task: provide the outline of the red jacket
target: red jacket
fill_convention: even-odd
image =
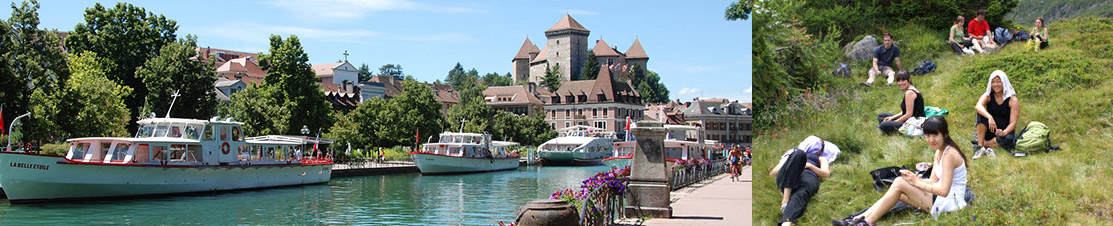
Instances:
[[[969,21],[967,28],[967,33],[972,36],[978,37],[987,35],[985,34],[990,28],[987,22],[983,20],[980,21],[976,19]]]

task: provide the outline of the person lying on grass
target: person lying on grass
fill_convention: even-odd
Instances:
[[[875,225],[887,211],[900,201],[930,213],[935,217],[942,213],[956,211],[965,207],[967,202],[963,199],[967,184],[967,168],[965,156],[958,146],[949,135],[949,130],[946,120],[940,116],[934,116],[926,120],[923,125],[924,139],[934,152],[933,165],[929,179],[922,179],[916,174],[906,170],[901,170],[901,177],[896,179],[884,195],[868,209],[860,215],[842,220],[834,220],[833,225]]]
[[[903,96],[899,106],[901,110],[900,114],[884,113],[878,114],[878,128],[886,134],[891,134],[897,132],[906,121],[913,117],[926,117],[923,97],[913,85],[911,81],[909,73],[901,73],[896,76],[897,83],[903,92]]]
[[[779,163],[770,171],[770,176],[776,176],[777,187],[782,190],[782,198],[781,205],[782,217],[778,220],[778,225],[791,225],[801,217],[809,201],[818,191],[821,178],[825,179],[830,176],[830,169],[829,164],[836,159],[840,151],[837,146],[817,136],[808,136],[796,148],[787,151],[781,158]]]
[[[979,159],[982,155],[995,156],[993,148],[1001,147],[1009,150],[1013,149],[1016,141],[1015,131],[1020,111],[1020,104],[1005,72],[997,70],[991,73],[985,92],[979,99],[975,107],[976,115],[976,139],[974,159]]]

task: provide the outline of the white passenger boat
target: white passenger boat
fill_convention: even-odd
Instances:
[[[0,167],[0,181],[11,203],[98,198],[107,198],[234,190],[325,183],[331,178],[332,159],[313,157],[303,157],[297,147],[303,143],[290,137],[276,136],[245,138],[241,129],[242,123],[228,119],[221,121],[215,117],[209,120],[170,118],[149,118],[138,121],[139,131],[135,137],[91,137],[68,139],[71,146],[66,156],[52,156],[27,153],[0,152]]]
[[[664,141],[666,162],[667,161],[670,167],[678,161],[683,159],[687,161],[707,158],[705,151],[709,146],[706,141],[701,145],[698,139],[702,128],[698,127],[685,125],[663,125],[669,131]],[[603,164],[614,167],[621,168],[629,166],[636,145],[636,141],[630,140],[631,141],[615,142],[613,155],[603,160]]]
[[[543,165],[601,165],[603,159],[611,155],[614,145],[614,134],[605,132],[600,128],[585,126],[575,126],[562,129],[559,136],[542,144],[537,148],[539,156]]]
[[[491,135],[487,134],[446,132],[440,134],[438,142],[424,144],[422,148],[409,154],[412,158],[414,163],[423,175],[474,173],[517,169],[519,165],[519,155],[511,152],[512,148],[518,146],[517,142],[491,141]]]

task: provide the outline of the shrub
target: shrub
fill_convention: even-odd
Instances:
[[[1069,42],[1070,46],[1077,49],[1083,50],[1088,56],[1100,58],[1113,58],[1113,32],[1113,28],[1111,28],[1105,32],[1095,33],[1083,33]]]
[[[909,71],[918,66],[920,61],[935,59],[950,51],[950,48],[944,41],[947,34],[918,24],[911,24],[898,27],[894,27],[890,32],[895,38],[894,42],[901,48],[901,62],[904,70]],[[879,33],[876,37],[882,37]]]
[[[69,150],[70,144],[66,143],[58,143],[56,144],[44,144],[41,148],[42,151],[41,154],[48,155],[52,155],[65,156]]]
[[[974,61],[964,66],[957,78],[953,80],[955,85],[969,87],[984,87],[990,74],[996,70],[1001,70],[1008,74],[1009,79],[1017,93],[1023,97],[1041,97],[1054,90],[1069,89],[1080,87],[1088,87],[1095,84],[1097,78],[1096,74],[1102,70],[1103,65],[1088,57],[1084,57],[1077,51],[1052,51],[1034,52],[1020,51],[1022,52],[1003,53],[978,61]]]

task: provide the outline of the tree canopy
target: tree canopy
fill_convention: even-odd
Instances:
[[[290,112],[290,117],[284,122],[276,122],[276,124],[285,124],[287,129],[278,131],[284,134],[298,134],[302,126],[307,126],[312,132],[329,127],[333,124],[331,104],[327,102],[316,75],[308,62],[308,56],[304,51],[298,38],[292,35],[284,40],[279,36],[273,34],[270,38],[270,46],[269,53],[259,55],[260,67],[269,73],[262,85],[269,88],[265,90],[271,91],[270,97],[275,99],[276,103],[280,103]]]
[[[600,71],[601,65],[599,59],[595,55],[593,51],[588,51],[588,55],[587,60],[584,64],[581,70],[583,72],[583,76],[582,80],[590,80],[595,79]]]
[[[145,111],[154,113],[159,116],[164,116],[173,101],[175,106],[172,110],[171,117],[202,119],[206,119],[216,114],[217,101],[214,97],[214,83],[217,78],[215,71],[208,63],[190,59],[197,56],[195,36],[187,35],[186,38],[170,43],[162,48],[158,56],[148,61],[136,70],[137,76],[142,79],[149,92],[146,98]],[[180,95],[176,100],[171,96],[176,90]]]

